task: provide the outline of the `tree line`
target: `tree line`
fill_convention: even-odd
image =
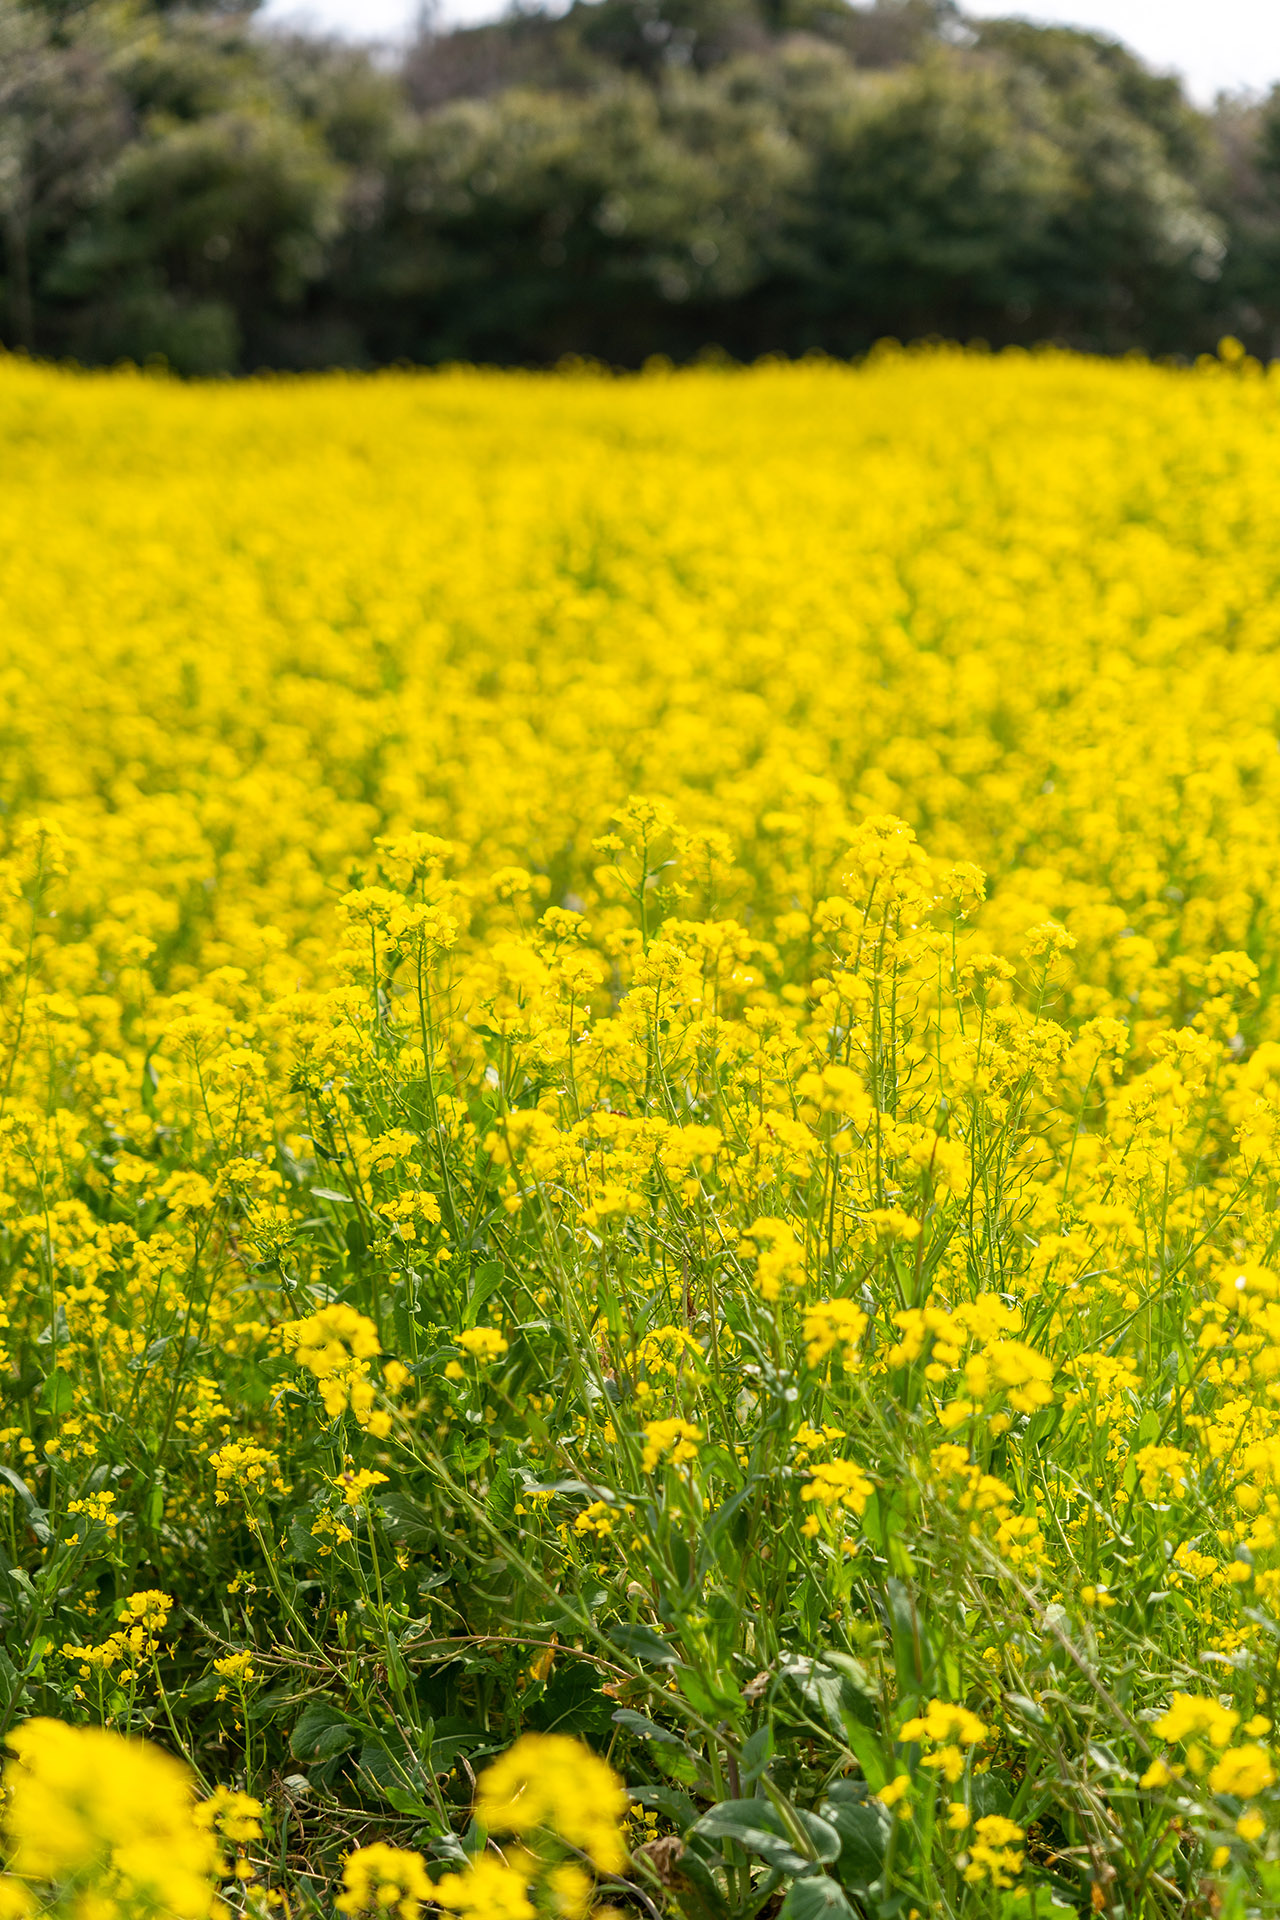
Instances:
[[[1089,349],[1191,355],[1231,332],[1264,358],[1280,353],[1280,91],[1200,109],[1121,45],[1095,33],[967,17],[949,0],[575,0],[563,14],[518,10],[492,26],[422,30],[396,58],[332,38],[270,29],[242,7],[119,0],[0,0],[0,339],[8,348],[91,363],[161,359],[185,375],[452,360],[545,364],[572,353],[627,367],[654,355],[858,354],[881,336],[983,338],[995,345],[1051,339]]]

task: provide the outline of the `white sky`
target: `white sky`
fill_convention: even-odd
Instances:
[[[1280,0],[1020,0],[962,0],[966,11],[982,17],[1015,13],[1038,20],[1062,22],[1105,30],[1126,42],[1156,68],[1179,70],[1197,99],[1207,104],[1219,89],[1263,89],[1280,79]],[[265,17],[277,20],[305,18],[316,25],[363,37],[396,38],[411,29],[420,0],[268,0]],[[495,18],[504,10],[504,0],[436,0],[446,22]]]

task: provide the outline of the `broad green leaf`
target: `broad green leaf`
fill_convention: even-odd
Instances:
[[[357,1743],[361,1730],[330,1700],[320,1699],[307,1704],[290,1737],[290,1747],[294,1757],[306,1764],[331,1758],[346,1751]]]
[[[835,1828],[842,1842],[836,1870],[842,1883],[857,1890],[869,1885],[881,1873],[892,1827],[892,1815],[880,1802],[869,1798],[855,1799],[850,1783],[838,1782],[819,1811]]]
[[[700,1818],[693,1831],[708,1839],[730,1840],[785,1872],[796,1874],[812,1870],[816,1860],[825,1864],[838,1858],[841,1840],[833,1825],[818,1816],[796,1810],[795,1818],[813,1848],[813,1856],[799,1852],[795,1837],[779,1809],[766,1799],[744,1799],[722,1802]]]
[[[669,1643],[650,1628],[640,1623],[617,1623],[609,1628],[609,1637],[615,1646],[633,1658],[645,1664],[662,1668],[671,1668],[679,1665],[679,1656]]]
[[[858,1920],[855,1910],[836,1881],[823,1874],[815,1874],[797,1880],[788,1891],[779,1913],[779,1920]]]

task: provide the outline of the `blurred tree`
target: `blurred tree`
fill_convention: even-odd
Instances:
[[[9,0],[0,0],[0,221],[3,225],[3,282],[4,338],[29,351],[45,349],[40,298],[42,261],[58,246],[69,225],[94,205],[105,169],[128,133],[123,104],[109,74],[110,43],[90,13],[55,24],[45,15]]]
[[[686,352],[701,342],[672,316],[678,308],[727,302],[747,291],[759,271],[757,228],[779,205],[803,160],[766,113],[695,84],[679,85],[662,97],[637,82],[622,80],[584,97],[509,91],[492,102],[459,102],[432,115],[408,132],[389,166],[383,218],[355,245],[345,283],[366,306],[368,333],[378,357],[552,358],[571,351],[634,359],[673,335]]]
[[[858,66],[889,67],[920,57],[925,48],[957,30],[960,17],[954,0],[873,0],[873,4],[848,5],[848,0],[575,0],[565,13],[556,15],[516,8],[502,22],[441,33],[428,21],[406,57],[405,76],[414,105],[426,111],[452,98],[481,97],[511,86],[557,91],[583,90],[619,71],[638,74],[654,83],[685,67],[704,72],[747,51],[765,52],[786,36],[802,32],[832,41]]]
[[[970,42],[978,52],[993,52],[1019,67],[1037,74],[1063,104],[1104,93],[1117,109],[1146,125],[1159,138],[1166,163],[1192,177],[1202,172],[1207,160],[1209,143],[1203,117],[1191,106],[1175,76],[1154,74],[1130,50],[1105,34],[1070,27],[1037,25],[1023,19],[987,19],[970,22]]]
[[[0,205],[5,223],[6,337],[16,345],[93,360],[163,356],[182,372],[224,372],[272,358],[274,318],[296,309],[326,263],[326,247],[340,224],[343,168],[321,132],[290,107],[245,13],[212,7],[169,14],[155,7],[86,6],[57,10],[0,0],[0,32],[6,36],[0,75]]]
[[[1229,238],[1222,274],[1220,308],[1224,326],[1263,358],[1280,357],[1280,90],[1278,86],[1264,99],[1219,99],[1212,121],[1216,166],[1209,197]]]
[[[1035,296],[1034,268],[1054,217],[1070,191],[1066,158],[1002,66],[934,53],[924,61],[882,76],[844,75],[818,99],[806,95],[788,113],[812,163],[795,230],[801,263],[790,290],[789,318],[799,337],[787,341],[857,352],[886,332],[908,336],[937,331],[944,312],[951,320],[945,330],[963,335],[1005,333],[1025,317]]]
[[[1203,119],[1187,103],[1176,80],[1151,75],[1126,49],[1102,36],[1062,28],[1036,29],[1023,22],[990,22],[976,33],[977,53],[997,56],[1028,93],[1026,107],[1049,135],[1068,170],[1069,189],[1060,200],[1032,267],[1034,291],[1027,318],[1032,330],[1103,350],[1118,350],[1139,340],[1151,351],[1175,351],[1192,343],[1198,316],[1212,305],[1226,250],[1226,235],[1205,201],[1212,147]]]
[[[952,0],[575,0],[562,15],[522,10],[483,28],[423,32],[398,64],[329,37],[263,28],[250,6],[158,0],[0,0],[0,339],[12,346],[94,360],[161,355],[183,373],[460,357],[544,361],[572,351],[632,364],[655,352],[860,351],[881,334],[984,336],[994,343],[1051,337],[1102,350],[1198,351],[1229,327],[1269,350],[1280,342],[1280,103],[1224,101],[1210,117],[1107,37],[1013,20],[969,21]]]
[[[340,173],[303,128],[283,118],[241,106],[193,122],[159,125],[122,152],[93,225],[74,237],[47,283],[50,295],[88,310],[89,324],[75,330],[75,344],[90,357],[107,358],[130,351],[162,354],[184,371],[217,371],[269,360],[269,315],[295,307],[326,266],[325,246],[337,228]]]

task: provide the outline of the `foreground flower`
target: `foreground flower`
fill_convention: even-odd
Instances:
[[[15,1757],[5,1767],[3,1820],[11,1874],[56,1899],[59,1890],[74,1881],[85,1912],[155,1910],[175,1920],[207,1920],[220,1856],[213,1835],[197,1820],[191,1775],[184,1765],[155,1746],[94,1727],[72,1727],[44,1718],[31,1720],[8,1737]]]
[[[585,1854],[601,1872],[619,1873],[627,1857],[620,1826],[629,1809],[628,1794],[612,1768],[583,1744],[565,1735],[530,1733],[523,1736],[482,1775],[476,1799],[476,1817],[490,1832],[528,1835],[545,1828]]]
[[[434,1892],[422,1855],[414,1851],[398,1849],[382,1842],[357,1849],[346,1858],[343,1869],[343,1892],[335,1902],[338,1911],[347,1916],[395,1914],[398,1920],[417,1920],[423,1903],[432,1897]]]

